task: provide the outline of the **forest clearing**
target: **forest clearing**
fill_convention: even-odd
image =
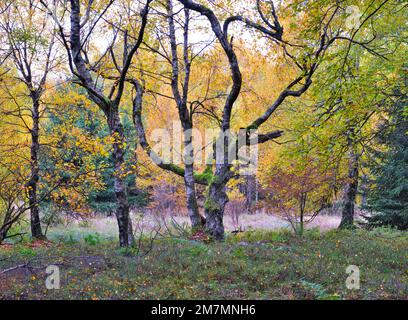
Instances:
[[[242,217],[241,221],[247,226],[246,231],[235,233],[233,219],[226,218],[227,237],[224,243],[215,243],[189,233],[188,217],[175,217],[164,220],[150,217],[138,221],[137,245],[128,249],[120,249],[114,244],[117,236],[114,218],[98,218],[80,222],[76,221],[53,228],[47,236],[50,240],[0,246],[1,291],[0,299],[69,299],[112,300],[181,299],[220,300],[283,299],[287,300],[302,299],[334,300],[351,299],[408,299],[408,233],[385,228],[378,228],[372,231],[358,230],[338,230],[339,216],[320,216],[300,238],[293,234],[288,223],[274,215],[256,214]],[[361,273],[360,290],[348,290],[345,284],[348,274],[346,269],[348,265],[358,265]],[[48,290],[44,287],[47,277],[46,268],[51,265],[60,267],[60,290]]]
[[[0,300],[162,300],[370,300],[387,299],[408,300],[408,32],[408,3],[398,0],[67,0],[2,0],[0,4]]]
[[[206,244],[202,242],[177,238],[158,240],[151,249],[148,239],[141,247],[141,253],[135,249],[121,250],[112,242],[99,238],[93,242],[91,238],[72,238],[47,245],[31,246],[19,245],[0,251],[0,268],[4,270],[18,266],[22,267],[0,274],[1,284],[0,299],[131,299],[207,299],[211,300],[238,299],[321,299],[326,300],[355,299],[408,299],[408,271],[407,254],[408,238],[406,233],[383,230],[375,232],[360,231],[356,232],[334,230],[321,234],[315,230],[307,231],[302,239],[286,231],[262,231],[258,230],[227,237],[226,242]],[[61,290],[45,290],[44,285],[47,275],[44,268],[49,265],[59,265],[61,270]],[[347,265],[359,265],[361,272],[361,290],[348,290],[345,284],[348,275],[346,271]]]

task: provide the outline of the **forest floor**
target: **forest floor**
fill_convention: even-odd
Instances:
[[[229,234],[223,243],[201,242],[182,237],[157,239],[152,243],[146,238],[141,241],[137,249],[119,249],[116,242],[89,235],[82,238],[69,238],[56,241],[0,246],[0,299],[220,299],[408,299],[408,233],[385,230],[366,231],[362,230],[346,231],[332,230],[322,233],[314,229],[306,231],[304,237],[296,237],[287,230],[269,231],[254,230],[236,234]],[[46,267],[54,264],[60,269],[60,290],[47,290],[45,284],[47,276]],[[345,270],[350,264],[359,267],[361,280],[359,289],[349,290],[346,285],[346,280],[349,275]]]

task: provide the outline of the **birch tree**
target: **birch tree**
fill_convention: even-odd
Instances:
[[[56,48],[56,34],[53,21],[49,19],[47,14],[36,9],[40,1],[35,0],[23,1],[16,0],[2,4],[2,12],[0,16],[0,31],[4,37],[3,44],[8,58],[5,62],[12,72],[17,69],[17,76],[8,77],[8,81],[3,82],[3,91],[8,94],[8,99],[13,106],[6,111],[8,115],[14,117],[17,123],[22,123],[21,129],[30,136],[29,148],[30,152],[30,175],[26,184],[30,212],[31,230],[32,237],[36,239],[44,239],[45,237],[42,231],[39,211],[38,190],[38,184],[40,177],[39,165],[40,141],[40,123],[46,109],[42,99],[46,91],[50,73],[60,65],[60,61]],[[10,87],[11,81],[16,85],[23,84],[25,99],[15,96]]]
[[[127,11],[134,14],[140,9],[140,18],[136,25],[122,24],[120,15],[115,17],[120,2],[113,0],[99,2],[91,0],[87,1],[74,0],[66,1],[49,1],[41,0],[42,5],[58,24],[58,33],[61,41],[67,52],[69,67],[75,82],[86,90],[90,99],[97,105],[104,114],[112,136],[114,140],[112,155],[115,169],[114,180],[114,186],[116,198],[116,214],[119,230],[119,241],[121,247],[130,246],[133,242],[133,231],[129,211],[128,192],[123,173],[124,158],[126,149],[126,139],[120,116],[121,102],[122,104],[127,76],[133,60],[142,42],[145,32],[151,0],[146,0],[143,4],[137,3],[132,7],[128,7]],[[92,53],[91,41],[103,36],[104,29],[99,27],[102,22],[112,30],[112,39],[106,50],[90,62]],[[107,58],[114,67],[113,74],[104,75],[101,69]],[[118,47],[123,47],[121,58],[116,53]],[[69,23],[64,17],[69,14]],[[110,22],[115,18],[120,18],[115,22]],[[133,31],[138,27],[138,32]]]
[[[284,30],[279,17],[279,13],[273,1],[265,1],[257,0],[255,6],[255,14],[246,16],[239,14],[232,14],[226,17],[214,12],[218,8],[210,0],[205,6],[202,2],[190,0],[178,0],[186,9],[198,13],[207,19],[213,33],[222,49],[228,61],[231,82],[223,106],[218,141],[222,141],[224,153],[214,153],[215,166],[209,166],[203,174],[194,173],[195,183],[207,185],[207,192],[205,204],[206,229],[210,235],[219,240],[224,239],[224,227],[223,223],[224,209],[228,199],[226,187],[228,183],[235,174],[230,159],[230,151],[237,143],[236,139],[230,139],[228,135],[231,129],[232,114],[242,91],[243,80],[233,40],[229,33],[232,25],[239,24],[254,30],[268,40],[270,44],[270,50],[280,50],[297,70],[297,75],[278,95],[274,102],[243,128],[247,138],[245,144],[260,144],[277,139],[284,133],[280,130],[275,130],[259,133],[254,138],[250,138],[251,129],[261,131],[279,108],[290,98],[296,98],[305,94],[312,85],[312,81],[317,71],[324,61],[325,56],[335,42],[343,42],[352,45],[358,45],[369,51],[374,52],[368,47],[368,41],[355,39],[358,33],[381,9],[388,1],[370,3],[365,9],[366,14],[350,33],[345,29],[341,19],[345,17],[344,4],[339,2],[332,4],[322,3],[315,1],[307,5],[307,9],[295,1],[289,4],[298,9],[294,9],[297,18],[301,13],[311,20],[297,36],[285,35]],[[138,95],[134,102],[134,109],[135,121],[140,140],[142,145],[151,157],[158,157],[151,149],[145,136],[141,114],[143,99],[143,88],[137,86]],[[173,164],[165,165],[160,166],[181,176],[185,176],[185,170]]]

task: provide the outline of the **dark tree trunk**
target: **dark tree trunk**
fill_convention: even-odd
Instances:
[[[31,97],[33,101],[32,115],[32,119],[33,123],[31,130],[31,141],[30,154],[31,166],[30,179],[27,185],[28,189],[30,212],[31,234],[34,239],[44,239],[45,237],[42,231],[39,210],[37,195],[37,187],[39,179],[39,167],[38,163],[39,141],[39,122],[40,118],[39,109],[39,98],[36,92],[32,92]]]
[[[231,166],[228,162],[228,151],[224,156],[224,163],[218,164],[216,166],[215,173],[208,187],[208,191],[204,205],[205,209],[206,224],[205,228],[208,233],[218,241],[222,241],[224,238],[224,229],[223,220],[225,207],[229,200],[226,191],[226,186],[231,177]],[[225,146],[229,146],[227,140],[224,140]]]
[[[350,144],[349,160],[348,181],[346,187],[344,198],[344,204],[342,212],[342,217],[341,222],[339,228],[342,229],[350,228],[353,226],[354,220],[355,202],[357,193],[358,185],[358,177],[359,173],[358,168],[358,157],[357,153]]]
[[[0,223],[0,245],[6,238],[9,230],[12,225],[10,222],[11,214],[10,210],[6,210],[4,219],[3,220],[1,225]]]
[[[3,242],[6,236],[6,232],[4,230],[0,230],[0,244]]]
[[[121,123],[118,110],[114,110],[108,116],[108,120],[111,133],[115,138],[112,155],[113,159],[115,172],[114,173],[114,188],[116,199],[116,212],[115,212],[118,224],[119,232],[119,241],[121,247],[127,247],[133,245],[134,241],[133,229],[131,220],[128,199],[128,192],[126,182],[124,176],[125,148],[124,144],[125,142],[123,127]]]
[[[205,209],[206,223],[205,227],[207,232],[218,241],[222,241],[224,238],[224,228],[223,221],[225,205],[228,203],[228,197],[226,193],[226,185],[223,183],[219,183],[213,182],[209,187],[208,194],[205,203]]]

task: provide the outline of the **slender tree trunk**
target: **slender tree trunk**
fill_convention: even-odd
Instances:
[[[304,218],[306,203],[307,198],[307,194],[306,193],[302,193],[301,195],[300,204],[300,219],[299,232],[298,232],[300,236],[303,236],[304,230]]]
[[[367,186],[367,176],[365,175],[363,175],[361,180],[360,183],[361,197],[362,195],[361,204],[361,205],[364,209],[364,205],[365,207],[367,203],[367,195],[368,191]]]
[[[38,163],[39,141],[39,122],[40,118],[39,109],[40,105],[38,96],[37,96],[36,92],[32,92],[31,95],[33,101],[32,116],[33,125],[31,129],[31,143],[30,154],[31,166],[30,179],[27,185],[28,189],[30,212],[31,232],[33,239],[46,239],[42,232],[37,195],[37,187],[39,179],[39,167]]]
[[[194,150],[192,142],[191,126],[185,123],[184,124],[184,135],[185,157],[185,169],[184,178],[186,193],[188,214],[190,218],[193,230],[201,228],[203,225],[201,216],[199,212],[197,201],[196,191],[195,187],[194,170]]]
[[[358,155],[351,142],[349,144],[350,149],[349,154],[349,160],[348,181],[346,187],[344,198],[344,204],[342,212],[342,219],[339,228],[344,229],[349,228],[353,226],[354,220],[355,202],[357,193],[358,185],[358,178],[359,174],[358,167]]]
[[[6,232],[4,230],[0,230],[0,244],[3,242],[6,236]]]
[[[193,175],[194,169],[192,165],[185,165],[185,174],[184,178],[186,191],[187,203],[188,214],[190,218],[193,229],[202,228],[202,220],[199,211],[197,203],[197,199],[196,194],[194,177]]]
[[[0,244],[6,239],[8,231],[12,225],[9,222],[11,214],[10,210],[6,210],[4,219],[3,220],[2,225],[0,225]]]
[[[109,115],[108,120],[111,133],[115,139],[113,146],[113,151],[112,155],[113,159],[115,172],[114,175],[114,188],[116,199],[116,212],[115,212],[118,224],[119,232],[119,241],[121,247],[127,247],[133,245],[134,241],[132,222],[130,216],[130,212],[128,200],[128,192],[126,182],[123,173],[124,168],[123,167],[125,160],[125,145],[124,147],[125,140],[123,128],[122,124],[121,124],[118,110],[115,110]]]

